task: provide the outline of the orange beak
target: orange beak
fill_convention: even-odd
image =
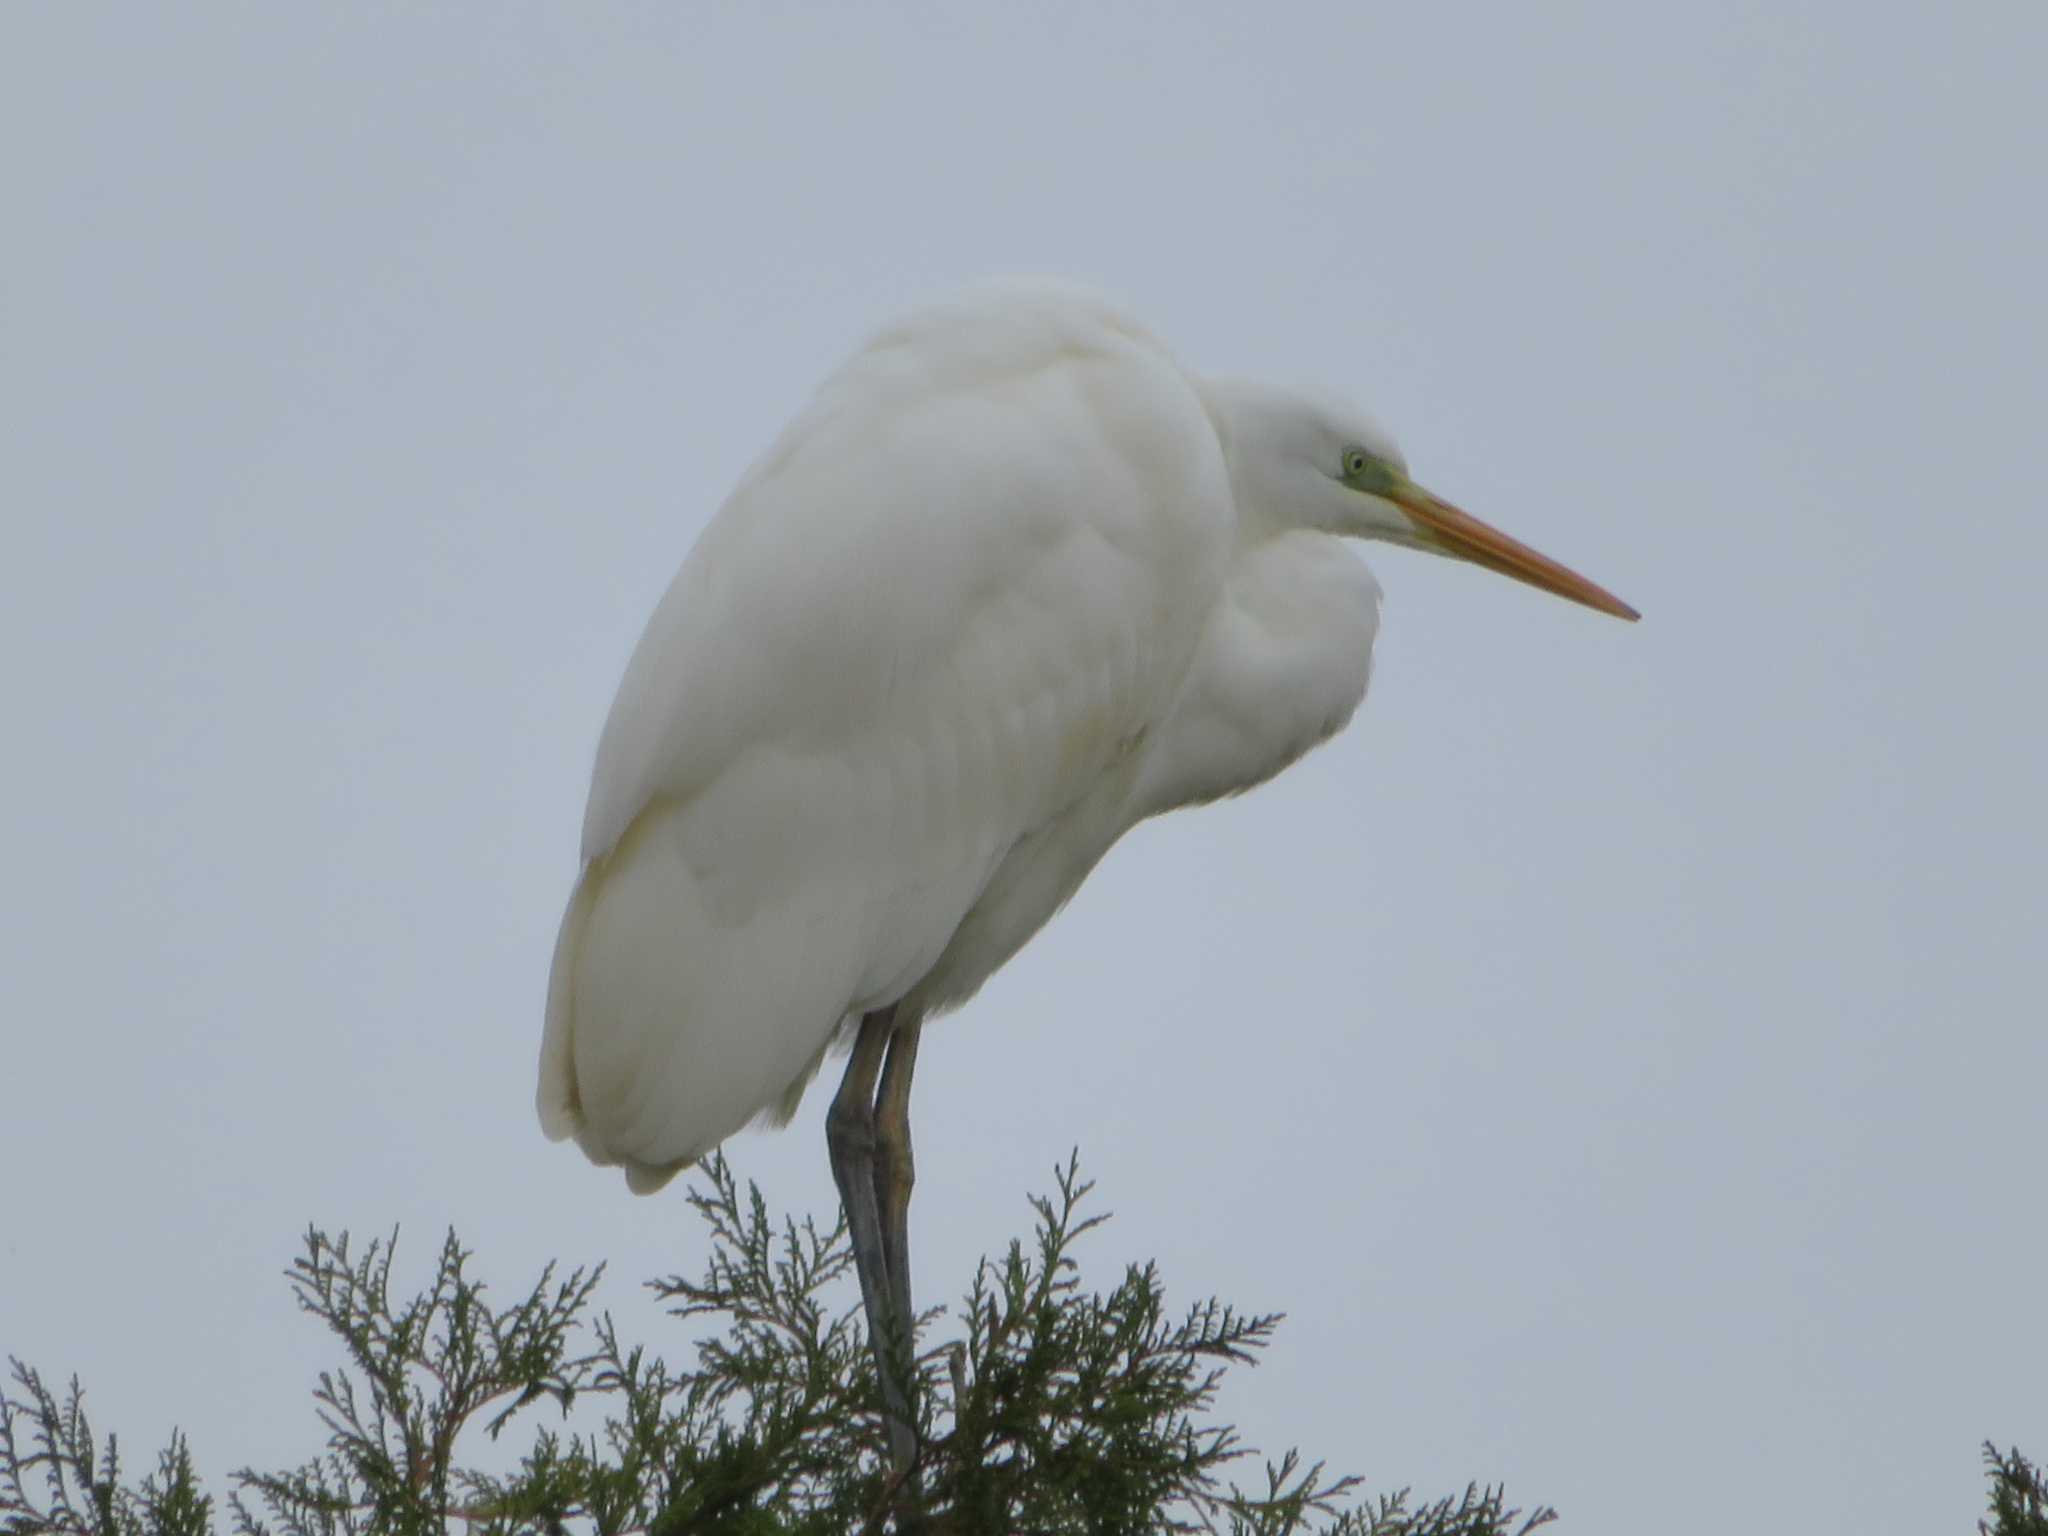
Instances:
[[[1635,622],[1640,616],[1638,611],[1594,583],[1412,483],[1404,481],[1383,494],[1411,517],[1423,542],[1446,553],[1619,618]]]

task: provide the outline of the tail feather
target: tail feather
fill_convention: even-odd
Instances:
[[[578,1134],[582,1121],[573,1049],[573,975],[575,956],[590,912],[594,865],[584,866],[560,925],[551,965],[536,1100],[536,1106],[542,1130],[550,1141],[561,1141]]]
[[[651,806],[611,853],[586,865],[564,914],[550,975],[536,1102],[542,1129],[552,1140],[574,1139],[595,1164],[620,1167],[635,1194],[656,1190],[751,1120],[786,1124],[839,1029],[857,973],[858,944],[841,933],[839,943],[818,943],[821,913],[833,910],[827,892],[775,892],[739,907],[698,875],[687,855],[687,811]]]

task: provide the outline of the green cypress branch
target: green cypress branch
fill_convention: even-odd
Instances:
[[[406,1297],[393,1287],[398,1233],[361,1246],[312,1228],[286,1277],[298,1305],[336,1338],[341,1363],[319,1374],[312,1396],[325,1447],[295,1469],[236,1472],[224,1511],[236,1536],[516,1536],[835,1536],[888,1529],[897,1500],[844,1227],[772,1217],[760,1192],[713,1156],[687,1194],[708,1239],[700,1271],[650,1285],[676,1319],[705,1330],[682,1368],[621,1340],[612,1317],[593,1305],[603,1269],[546,1270],[503,1308],[472,1272],[472,1254],[449,1232],[425,1289]],[[1227,1371],[1254,1364],[1282,1320],[1209,1298],[1171,1309],[1155,1265],[1131,1264],[1106,1292],[1085,1286],[1075,1249],[1108,1221],[1072,1157],[1033,1205],[1034,1230],[976,1268],[956,1313],[938,1307],[920,1317],[912,1352],[924,1528],[933,1533],[1231,1532],[1233,1536],[1523,1536],[1553,1517],[1546,1508],[1523,1518],[1490,1486],[1411,1508],[1405,1491],[1361,1504],[1359,1481],[1287,1451],[1250,1491],[1230,1479],[1257,1456],[1213,1409]],[[0,1536],[213,1536],[219,1518],[179,1434],[140,1483],[124,1482],[115,1439],[96,1440],[76,1381],[61,1397],[18,1361],[0,1399]],[[497,1441],[516,1426],[529,1439],[515,1469],[493,1473],[477,1467],[478,1440]]]

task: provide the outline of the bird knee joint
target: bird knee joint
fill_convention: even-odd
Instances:
[[[915,1167],[913,1153],[907,1138],[898,1136],[878,1137],[878,1155],[885,1165],[890,1179],[906,1191],[915,1183]]]
[[[873,1115],[856,1105],[835,1101],[826,1115],[826,1131],[828,1143],[835,1148],[866,1153],[876,1150],[879,1140]]]

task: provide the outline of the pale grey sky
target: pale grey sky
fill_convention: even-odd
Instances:
[[[1172,1285],[1291,1314],[1276,1348],[1226,1402],[1255,1440],[1431,1489],[1496,1476],[1585,1531],[1725,1529],[1727,1513],[1807,1532],[1961,1529],[1981,1507],[1980,1438],[2048,1448],[2042,919],[2041,515],[2048,13],[2042,6],[1537,6],[345,6],[16,4],[1,12],[0,665],[12,720],[0,807],[0,1008],[15,1199],[0,1245],[0,1347],[85,1380],[100,1419],[138,1449],[182,1422],[210,1473],[313,1451],[312,1373],[331,1356],[277,1278],[306,1224],[405,1230],[415,1274],[452,1221],[507,1288],[551,1255],[613,1263],[612,1305],[699,1253],[680,1197],[643,1201],[538,1134],[530,1104],[543,986],[599,725],[631,642],[698,526],[826,367],[905,304],[993,273],[1057,274],[1120,297],[1195,365],[1338,389],[1372,408],[1426,482],[1637,603],[1632,629],[1448,562],[1377,553],[1387,604],[1375,690],[1349,734],[1253,797],[1144,828],[973,1007],[928,1034],[917,1097],[920,1294],[953,1296],[1075,1143],[1119,1218],[1094,1246],[1098,1275],[1155,1254]],[[729,1148],[780,1202],[831,1208],[816,1092],[791,1130]]]

